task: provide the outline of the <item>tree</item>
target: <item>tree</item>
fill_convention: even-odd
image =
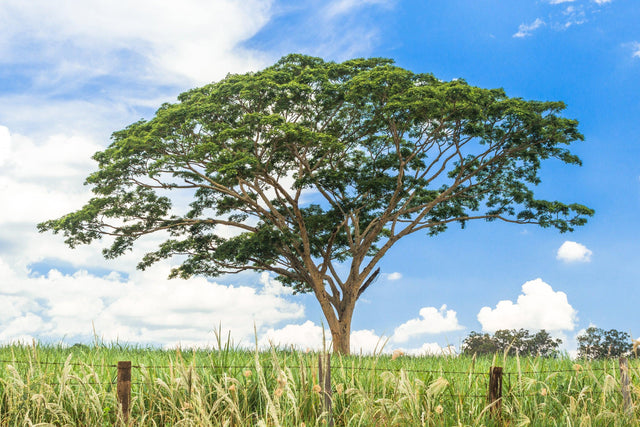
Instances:
[[[110,146],[94,155],[99,168],[86,179],[95,196],[77,212],[39,224],[39,231],[62,232],[71,248],[107,236],[114,237],[103,253],[108,258],[121,256],[143,235],[164,232],[169,236],[155,251],[145,254],[138,267],[143,269],[162,259],[178,255],[181,262],[170,277],[213,276],[250,270],[271,272],[297,292],[313,292],[326,317],[336,351],[348,353],[352,317],[356,302],[379,273],[378,262],[400,239],[417,232],[435,236],[455,222],[463,227],[469,221],[479,219],[554,227],[562,233],[584,224],[593,211],[582,205],[535,199],[532,189],[540,180],[538,174],[542,161],[553,157],[571,165],[581,163],[565,146],[582,138],[576,121],[561,117],[563,102],[539,102],[507,97],[502,89],[478,89],[461,80],[444,82],[429,74],[417,74],[394,65],[390,59],[353,59],[340,64],[302,55],[289,55],[262,71],[238,75],[181,94],[175,104],[163,104],[151,120],[141,120],[113,134]],[[175,208],[176,201],[191,198],[187,212]]]
[[[486,333],[484,334],[473,331],[464,339],[462,346],[462,353],[469,355],[477,354],[482,355],[490,355],[500,351],[498,344],[494,338],[490,334]]]
[[[562,339],[552,339],[548,332],[543,329],[537,333],[530,339],[529,344],[530,345],[528,354],[532,355],[551,356],[558,353],[558,348],[562,343]]]
[[[577,337],[578,347],[578,357],[589,359],[597,359],[609,357],[618,357],[631,352],[632,348],[630,334],[613,329],[606,331],[603,329],[591,326]]]
[[[516,329],[508,330],[497,330],[493,336],[487,333],[481,334],[473,331],[467,336],[463,342],[462,349],[463,353],[471,355],[475,354],[486,355],[507,351],[511,354],[518,354],[522,356],[551,356],[558,351],[558,347],[563,341],[559,339],[552,339],[550,335],[545,330],[541,330],[533,336],[528,330],[523,329],[515,330]]]

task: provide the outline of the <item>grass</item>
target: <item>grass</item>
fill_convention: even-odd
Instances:
[[[0,346],[0,426],[52,425],[61,426],[125,426],[116,396],[117,361],[128,360],[133,362],[130,418],[128,424],[142,426],[326,426],[322,395],[318,384],[318,354],[281,350],[258,352],[221,346],[216,350],[166,350],[118,346],[44,346],[35,344]],[[568,358],[466,357],[401,357],[395,360],[386,355],[341,357],[332,355],[333,420],[337,426],[455,426],[459,425],[560,426],[623,426],[640,424],[640,412],[635,405],[628,414],[623,409],[618,360],[575,361]],[[500,418],[493,415],[487,401],[488,374],[490,366],[504,366],[503,398]],[[640,402],[640,364],[635,359],[630,362],[632,402]]]

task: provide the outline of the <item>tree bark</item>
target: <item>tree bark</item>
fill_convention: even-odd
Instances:
[[[329,327],[331,334],[333,351],[342,354],[346,355],[350,354],[350,341],[351,323],[357,298],[350,295],[343,296],[343,298],[336,306],[329,300],[329,296],[324,291],[316,292],[316,297],[319,302],[324,315]]]
[[[356,302],[366,287],[370,285],[379,273],[379,268],[363,286],[361,278],[351,279],[342,285],[342,294],[337,296],[335,292],[331,295],[327,293],[323,280],[319,276],[314,277],[316,280],[313,285],[314,293],[320,305],[330,330],[332,339],[332,347],[334,352],[345,355],[350,355],[350,344],[351,324]]]
[[[355,301],[350,309],[348,316],[344,316],[338,319],[337,326],[336,328],[331,329],[333,351],[343,355],[350,355],[350,343],[351,323],[353,311],[355,305]]]

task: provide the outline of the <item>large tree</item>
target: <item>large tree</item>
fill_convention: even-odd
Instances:
[[[416,232],[432,236],[445,231],[449,225],[479,219],[553,227],[563,232],[585,223],[593,211],[585,206],[537,199],[531,189],[538,183],[541,162],[552,157],[569,164],[580,164],[580,159],[568,151],[567,145],[582,138],[576,121],[561,117],[563,102],[540,102],[507,97],[502,89],[481,89],[462,80],[442,81],[430,74],[417,74],[394,65],[390,59],[357,59],[336,63],[301,55],[288,55],[263,71],[228,76],[222,80],[181,94],[175,104],[163,104],[151,120],[141,120],[113,134],[110,146],[94,155],[99,169],[86,179],[95,195],[81,210],[38,225],[41,231],[63,232],[70,247],[89,243],[104,236],[114,236],[103,254],[110,258],[124,254],[141,236],[164,231],[168,238],[139,262],[141,270],[160,260],[178,255],[181,264],[170,275],[187,278],[193,275],[215,276],[245,271],[271,271],[297,292],[313,292],[324,312],[337,351],[348,354],[351,323],[356,302],[379,272],[378,262],[400,239]],[[176,209],[176,201],[190,198],[189,209]]]

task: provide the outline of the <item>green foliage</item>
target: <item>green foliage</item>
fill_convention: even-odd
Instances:
[[[591,326],[585,330],[585,332],[577,337],[578,345],[578,356],[582,358],[591,359],[599,359],[609,357],[618,357],[630,353],[632,346],[631,338],[628,333],[612,329],[607,331],[596,327]]]
[[[563,341],[559,339],[553,339],[545,330],[541,330],[537,333],[533,335],[527,330],[523,329],[517,330],[513,329],[511,330],[497,330],[493,336],[487,333],[483,334],[473,331],[463,340],[462,350],[464,354],[471,355],[491,355],[504,352],[512,355],[529,356],[550,356],[558,354],[558,347]]]

